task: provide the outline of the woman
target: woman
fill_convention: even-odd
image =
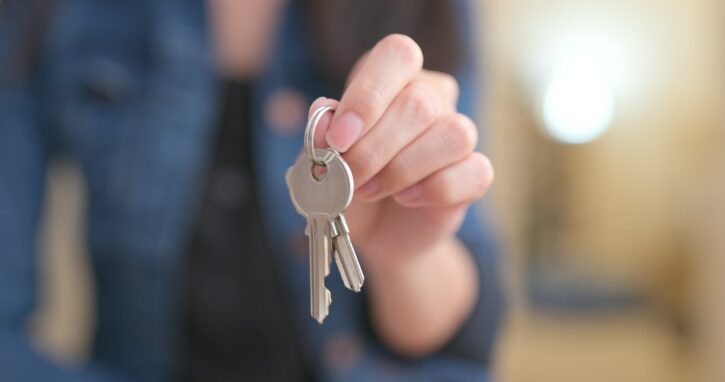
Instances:
[[[472,121],[455,110],[472,113],[474,86],[472,59],[466,54],[465,6],[456,2],[356,1],[242,2],[233,0],[189,1],[5,1],[0,12],[0,303],[0,370],[4,380],[372,380],[478,380],[486,376],[499,309],[493,250],[469,204],[483,194],[494,177],[488,159],[475,151],[476,129]],[[42,196],[45,165],[60,154],[79,162],[88,184],[89,244],[96,285],[97,326],[91,362],[80,371],[57,367],[29,347],[23,328],[35,300],[34,239]],[[313,100],[310,110],[333,104],[338,110],[319,124],[316,144],[340,150],[351,167],[357,189],[346,215],[368,281],[361,296],[347,292],[335,276],[326,279],[334,297],[330,315],[323,326],[309,318],[307,250],[303,219],[294,213],[284,182],[284,171],[300,154],[306,104]],[[339,102],[319,95],[341,95]]]

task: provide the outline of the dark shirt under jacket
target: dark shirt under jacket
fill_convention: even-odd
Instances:
[[[285,306],[278,275],[263,228],[262,218],[256,193],[250,146],[250,115],[252,86],[250,82],[227,81],[224,86],[223,102],[217,129],[216,149],[206,177],[206,187],[198,221],[188,256],[182,352],[179,365],[182,378],[187,381],[311,381],[290,320],[290,313]]]

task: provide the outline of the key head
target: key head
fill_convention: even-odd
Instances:
[[[349,205],[353,197],[354,185],[352,173],[348,165],[338,153],[329,149],[315,149],[316,157],[325,158],[326,173],[318,179],[313,172],[314,163],[309,160],[306,155],[301,155],[293,166],[289,168],[286,174],[286,180],[292,201],[299,213],[305,216],[322,215],[336,216],[343,212]]]

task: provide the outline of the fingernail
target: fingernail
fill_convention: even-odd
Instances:
[[[422,189],[420,185],[414,185],[396,194],[395,197],[398,200],[402,202],[411,202],[421,197],[422,193]]]
[[[334,121],[333,124],[327,132],[326,137],[328,143],[331,147],[340,152],[344,152],[349,149],[352,144],[357,140],[363,129],[363,121],[355,112],[347,111]]]
[[[380,181],[376,178],[372,178],[361,186],[355,191],[356,195],[363,198],[375,194],[380,188]]]

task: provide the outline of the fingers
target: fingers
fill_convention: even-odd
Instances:
[[[356,190],[356,198],[368,201],[375,201],[392,195],[396,202],[409,207],[448,206],[461,205],[472,201],[484,194],[493,180],[493,170],[489,160],[480,153],[474,152],[477,140],[477,131],[472,121],[462,114],[451,114],[436,120],[436,112],[419,108],[429,96],[412,96],[412,94],[422,94],[427,85],[422,81],[411,90],[403,92],[373,131],[368,134],[345,155],[358,170],[353,170],[357,179],[369,179]],[[317,147],[324,147],[324,131],[329,125],[332,113],[328,113],[321,121],[316,132]],[[337,101],[321,97],[312,104],[310,113],[323,106],[335,106]],[[429,127],[425,127],[430,120],[435,120]],[[448,89],[454,92],[454,86]],[[415,139],[408,139],[418,134]]]
[[[394,195],[394,199],[400,204],[408,207],[451,206],[471,202],[480,197],[487,191],[494,178],[493,169],[490,162],[483,154],[474,152],[465,159],[436,172],[419,182]]]
[[[414,80],[396,97],[375,126],[349,149],[343,156],[348,162],[355,177],[355,184],[359,186],[367,182],[387,165],[397,154],[431,127],[440,116],[453,112],[453,102],[444,94],[448,91],[444,87],[427,79]]]
[[[356,195],[358,199],[368,201],[376,201],[399,192],[441,169],[466,158],[473,152],[476,146],[478,136],[475,124],[467,117],[461,114],[451,114],[439,120],[421,136],[402,150],[391,160],[387,161],[383,170],[358,188]],[[350,155],[369,138],[367,136],[349,151]],[[368,134],[373,135],[377,129]]]
[[[422,69],[423,57],[420,47],[410,38],[404,35],[394,34],[386,37],[373,48],[351,81],[341,100],[330,127],[326,134],[327,142],[341,153],[346,151],[377,122],[392,101],[397,95],[418,73]]]
[[[459,91],[457,83],[449,74],[421,70],[423,58],[420,49],[414,41],[404,35],[390,35],[382,40],[356,64],[347,89],[340,101],[323,98],[316,100],[311,107],[310,113],[322,106],[336,106],[336,113],[326,113],[318,124],[315,139],[315,147],[331,146],[343,153],[351,168],[357,185],[356,198],[374,201],[393,195],[400,204],[409,203],[423,205],[448,205],[474,199],[483,193],[492,179],[493,173],[489,162],[483,155],[473,153],[477,138],[475,126],[469,119],[455,112]]]
[[[450,107],[452,111],[455,111],[460,92],[457,80],[451,75],[447,73],[434,71],[422,70],[417,77],[417,80],[426,83],[437,91],[441,98],[447,101],[446,105]]]

